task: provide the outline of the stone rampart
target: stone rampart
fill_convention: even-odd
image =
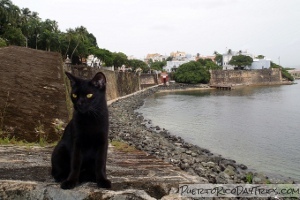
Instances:
[[[22,47],[15,47],[11,46],[0,49],[0,79],[0,138],[10,138],[14,137],[18,140],[25,140],[29,142],[36,142],[40,140],[55,141],[60,137],[62,123],[67,123],[71,116],[73,106],[69,98],[69,81],[64,74],[65,70],[70,71],[76,76],[83,78],[92,78],[97,72],[101,71],[106,75],[107,81],[107,100],[115,99],[138,91],[148,86],[159,83],[152,74],[140,75],[136,73],[122,72],[117,72],[77,65],[71,66],[66,66],[63,61],[60,54],[51,52],[43,51]]]
[[[271,68],[273,69],[250,70],[214,70],[210,71],[211,75],[210,85],[262,85],[277,84],[282,82],[281,74],[281,70],[279,69],[275,69]]]
[[[17,139],[24,139],[30,142],[37,141],[41,139],[47,139],[52,140],[60,137],[57,132],[53,124],[58,119],[63,121],[67,121],[68,115],[66,108],[66,99],[62,65],[63,63],[60,53],[56,53],[43,51],[22,47],[9,46],[11,47],[0,48],[0,61],[1,59],[0,69],[0,137],[14,137]]]
[[[118,72],[102,69],[97,68],[93,68],[83,65],[74,65],[67,68],[76,76],[86,79],[92,78],[96,73],[100,71],[104,73],[107,79],[108,84],[107,85],[107,100],[111,100],[120,97],[128,95],[138,91],[144,88],[159,84],[160,83],[159,78],[156,74],[142,74],[126,72]]]
[[[145,87],[153,86],[159,84],[159,78],[157,74],[141,74],[140,77],[140,83],[142,88],[147,88]]]

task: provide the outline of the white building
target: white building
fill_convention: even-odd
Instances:
[[[177,69],[178,67],[179,69],[179,66],[188,62],[190,61],[188,60],[180,61],[176,60],[174,61],[167,61],[167,65],[163,67],[163,71],[164,70],[167,72],[172,72],[172,71]]]
[[[249,53],[246,51],[238,51],[240,52],[230,51],[232,52],[228,52],[224,54],[223,55],[223,70],[233,70],[235,66],[229,64],[229,62],[232,58],[233,56],[242,55],[251,57],[253,60],[253,64],[252,62],[251,66],[247,66],[243,69],[249,69],[247,70],[256,69],[266,69],[270,68],[271,64],[271,60],[269,59],[256,59],[254,55]]]
[[[101,60],[93,55],[89,55],[87,59],[86,58],[86,62],[87,66],[94,67],[96,67],[100,68],[101,64]]]
[[[271,65],[271,60],[269,59],[253,59],[253,62],[251,66],[250,65],[250,69],[269,69]]]

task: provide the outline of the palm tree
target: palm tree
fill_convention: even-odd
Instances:
[[[68,45],[65,53],[65,57],[66,59],[69,50],[73,34],[75,34],[73,29],[67,29],[67,31],[65,35],[64,33],[65,38],[68,42]]]
[[[48,51],[52,50],[51,49],[51,45],[53,47],[58,46],[58,27],[57,22],[49,19],[46,19],[45,21],[41,23],[41,27],[42,29],[41,34],[40,41],[43,46],[41,47]]]
[[[19,19],[20,13],[20,9],[16,6],[9,0],[0,0],[0,34],[3,34],[5,31],[5,27],[10,26],[16,27]]]
[[[76,39],[76,44],[75,48],[74,48],[70,58],[72,61],[72,58],[80,43],[84,41],[86,37],[85,35],[87,32],[86,28],[82,26],[80,27],[75,28],[75,35],[74,35]]]
[[[25,37],[26,43],[26,47],[28,47],[28,39],[30,32],[28,22],[31,17],[31,10],[30,12],[29,8],[24,8],[22,9],[21,10],[21,28],[22,32]]]

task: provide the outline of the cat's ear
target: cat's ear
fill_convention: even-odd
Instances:
[[[73,86],[78,82],[78,78],[77,78],[70,73],[69,72],[65,72],[66,76],[68,77],[70,81],[72,86]]]
[[[98,72],[91,81],[92,84],[99,89],[105,89],[106,85],[106,79],[105,75],[101,72]]]

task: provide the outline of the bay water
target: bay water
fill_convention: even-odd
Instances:
[[[264,173],[270,176],[280,178],[285,178],[290,177],[296,180],[300,181],[300,84],[292,85],[245,87],[239,88],[232,90],[201,90],[157,93],[146,99],[144,104],[138,111],[147,119],[151,120],[154,126],[159,126],[168,130],[174,135],[182,137],[185,141],[210,150],[214,154],[235,160],[239,163],[247,165],[249,169]]]

